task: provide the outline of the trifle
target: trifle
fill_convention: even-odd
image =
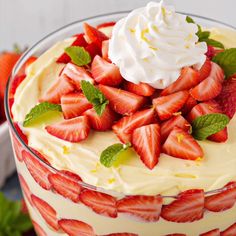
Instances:
[[[234,29],[212,21],[177,13],[172,6],[168,6],[163,2],[151,2],[146,6],[131,12],[103,16],[78,22],[58,31],[41,41],[24,55],[9,82],[6,99],[8,118],[12,128],[11,133],[20,182],[32,220],[38,235],[101,236],[122,236],[211,235],[236,236],[236,135],[235,104],[236,84],[235,80],[236,36]],[[18,71],[24,61],[33,56],[37,57],[25,66],[25,75],[18,75]]]

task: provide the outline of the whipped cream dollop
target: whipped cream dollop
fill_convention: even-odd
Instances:
[[[196,33],[198,29],[197,25],[192,23],[187,23],[186,16],[176,13],[174,7],[165,5],[164,1],[158,2],[149,2],[146,7],[137,9],[133,11],[126,17],[117,22],[113,30],[112,36],[110,40],[109,51],[109,56],[112,62],[119,67],[122,75],[127,80],[136,84],[143,82],[148,84],[157,89],[163,89],[178,79],[182,68],[188,66],[194,66],[197,70],[201,67],[206,59],[205,54],[207,50],[207,46],[205,42],[199,42]]]

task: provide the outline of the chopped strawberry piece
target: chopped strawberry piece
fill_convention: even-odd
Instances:
[[[81,221],[75,220],[66,219],[62,219],[58,222],[60,226],[60,227],[64,232],[70,236],[95,236],[95,234],[92,227],[86,223]]]
[[[160,126],[157,124],[151,124],[149,125],[143,126],[138,128],[133,131],[132,138],[132,143],[135,150],[139,155],[143,163],[150,169],[152,169],[157,165],[159,158],[161,150],[161,145],[160,147],[161,141]]]
[[[115,65],[107,61],[101,57],[97,55],[94,59],[92,63],[91,69],[92,75],[95,80],[97,83],[106,85],[111,86],[118,86],[123,80],[123,79],[120,73],[119,68]]]
[[[15,94],[16,90],[21,83],[26,77],[26,75],[24,74],[19,76],[17,75],[15,76],[11,85],[10,92],[10,98],[13,98]]]
[[[140,196],[136,195],[138,196],[129,196],[122,199],[117,202],[117,206],[119,214],[120,213],[124,213],[128,215],[130,215],[142,221],[147,222],[155,222],[159,220],[160,215],[162,207],[162,198],[160,195],[152,196]]]
[[[92,60],[93,60],[96,55],[100,55],[98,56],[102,55],[101,48],[95,43],[92,43],[88,44],[85,48],[85,50],[89,53]]]
[[[25,197],[31,205],[32,207],[31,193],[30,189],[27,183],[24,178],[20,173],[19,175],[18,175],[22,191],[23,191]]]
[[[210,59],[212,59],[215,55],[215,50],[213,46],[208,45],[207,47],[207,51],[205,55]]]
[[[35,230],[38,236],[47,236],[47,235],[40,225],[34,221],[32,219],[33,227],[34,225],[34,230]]]
[[[188,133],[182,129],[178,127],[174,127],[174,128],[170,133],[162,148],[164,153],[165,153],[171,156],[183,159],[192,160],[197,160],[201,158],[203,158],[204,154],[202,149],[201,147],[193,137]]]
[[[23,145],[19,142],[14,133],[12,135],[13,142],[14,146],[13,144],[15,155],[19,162],[23,162],[22,151],[24,150]]]
[[[215,142],[223,142],[227,141],[228,137],[228,133],[227,128],[226,126],[224,129],[214,134],[210,135],[207,139]]]
[[[109,47],[109,40],[106,40],[102,42],[102,58],[109,62],[111,62],[111,60],[110,60],[108,55]]]
[[[30,149],[44,162],[49,165],[50,165],[50,161],[49,163],[48,158],[45,157],[47,156],[45,156],[38,151],[32,148]]]
[[[81,93],[71,93],[69,94],[63,95],[61,98],[61,105],[63,113],[65,119],[69,119],[77,117],[81,115],[82,115],[82,113],[91,108],[92,108],[92,104],[88,102],[87,98]]]
[[[207,78],[210,74],[212,69],[212,65],[213,63],[208,59],[207,58],[205,62],[199,71],[199,77],[200,81],[202,81]]]
[[[173,116],[173,114],[178,112],[183,106],[187,100],[189,96],[189,93],[186,91],[179,91],[181,92],[174,93],[170,95],[158,97],[158,98],[153,99],[153,104],[160,119],[163,120],[169,119],[169,118]]]
[[[97,25],[97,29],[108,27],[114,26],[116,23],[117,22],[107,22]]]
[[[129,233],[111,233],[113,234],[103,235],[106,236],[139,236],[137,234]]]
[[[196,221],[202,219],[204,210],[204,191],[199,189],[195,189],[197,190],[188,190],[179,194],[176,200],[175,200],[171,203],[162,207],[161,217],[168,221],[180,223],[183,223]]]
[[[88,118],[85,116],[81,116],[72,119],[63,121],[59,123],[46,126],[45,128],[49,134],[50,134],[60,139],[62,139],[71,142],[79,142],[87,138],[89,134],[90,128]]]
[[[147,125],[153,122],[155,118],[155,114],[154,109],[144,109],[146,110],[139,111],[130,116],[127,116],[120,119],[112,128],[113,130],[121,141],[121,142],[126,143],[131,142],[131,137],[133,130],[134,130],[139,127],[146,125]]]
[[[55,231],[59,230],[59,227],[57,219],[57,214],[54,208],[47,203],[47,202],[40,198],[32,194],[31,198],[34,205],[38,210],[40,214],[44,219],[48,225],[52,227]]]
[[[222,231],[220,235],[223,236],[235,236],[236,234],[236,223],[235,223],[228,228],[226,230]]]
[[[223,82],[225,77],[223,69],[217,64],[213,62],[211,62],[211,71],[208,77],[212,77],[213,78],[219,82],[223,83],[221,82]]]
[[[145,102],[146,101],[144,97],[140,96],[124,90],[103,85],[99,85],[99,88],[101,91],[109,101],[109,104],[114,111],[120,114],[125,115],[129,115],[135,112],[141,108]]]
[[[191,96],[189,96],[187,100],[181,110],[181,113],[184,115],[188,114],[192,109],[196,104],[197,106],[197,101]]]
[[[115,218],[117,217],[116,200],[114,197],[107,194],[90,190],[85,190],[81,192],[80,197],[80,201],[85,205],[92,209],[92,210],[98,214]]]
[[[201,236],[220,236],[221,234],[220,235],[220,230],[219,229],[216,229],[212,230],[202,234],[199,235]]]
[[[154,94],[155,90],[154,88],[149,85],[145,83],[135,84],[131,82],[126,81],[124,85],[125,90],[126,90],[130,92],[134,93],[141,96],[152,96]]]

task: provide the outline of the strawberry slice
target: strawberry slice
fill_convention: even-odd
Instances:
[[[120,73],[119,68],[115,65],[107,61],[98,55],[96,55],[92,63],[91,69],[92,75],[95,80],[97,83],[106,85],[111,86],[118,86],[123,80],[123,79]]]
[[[205,233],[198,235],[201,236],[220,236],[221,234],[220,235],[220,230],[219,229],[216,229],[209,231]]]
[[[129,233],[111,233],[113,234],[103,235],[106,236],[139,236],[137,234]]]
[[[114,132],[118,137],[121,141],[121,142],[126,143],[131,142],[131,137],[133,130],[134,130],[139,127],[146,125],[147,125],[153,122],[155,118],[155,113],[154,109],[144,109],[146,110],[139,111],[130,116],[127,116],[120,119],[116,124],[112,126],[112,128]]]
[[[113,110],[108,106],[107,105],[101,116],[99,116],[93,108],[84,112],[84,115],[87,116],[90,124],[93,129],[99,131],[103,131],[110,130],[115,121],[116,119],[117,121],[117,116]]]
[[[47,202],[36,196],[32,194],[31,198],[34,205],[36,207],[40,214],[49,226],[51,226],[55,231],[59,230],[59,227],[57,218],[57,214],[54,208],[47,203]]]
[[[208,45],[207,48],[207,52],[204,54],[208,57],[207,58],[211,60],[215,55],[216,53],[215,52],[215,48],[212,46]]]
[[[58,222],[60,226],[60,227],[64,232],[70,236],[95,236],[95,234],[92,227],[86,223],[81,221],[75,220],[66,219],[62,219]]]
[[[88,44],[85,48],[85,50],[89,53],[92,60],[93,60],[96,55],[102,55],[101,48],[95,43],[92,43]]]
[[[97,29],[103,28],[110,27],[114,26],[116,23],[117,22],[107,22],[97,25]]]
[[[47,235],[40,225],[34,221],[32,219],[32,223],[34,227],[34,229],[36,232],[38,236],[47,236]]]
[[[170,133],[164,144],[162,148],[164,153],[165,153],[171,156],[178,158],[190,160],[198,160],[199,158],[203,158],[204,154],[202,149],[201,147],[193,137],[188,133],[182,129],[178,127],[174,127],[174,128]]]
[[[45,102],[45,101],[57,104],[61,103],[60,102],[61,96],[72,92],[74,89],[73,85],[69,82],[69,78],[65,75],[61,75],[46,92],[40,99],[40,102]]]
[[[139,155],[142,161],[149,169],[153,169],[157,164],[158,163],[161,149],[160,143],[161,144],[160,126],[157,124],[151,124],[149,125],[143,126],[138,128],[133,131],[132,138],[132,143],[135,150]]]
[[[79,142],[87,138],[89,134],[90,128],[88,118],[85,116],[81,116],[68,120],[66,120],[56,124],[46,126],[45,129],[46,129],[48,133],[60,139],[62,139],[71,142]]]
[[[197,106],[197,101],[191,96],[189,96],[187,100],[181,110],[182,115],[185,115],[189,113],[196,104]]]
[[[161,217],[166,220],[172,222],[183,223],[196,221],[202,219],[204,210],[204,191],[199,189],[195,189],[193,190],[188,190],[183,192],[178,195],[177,199],[168,205],[163,206],[162,208]]]
[[[235,223],[228,228],[226,230],[222,231],[220,235],[223,236],[235,236],[236,234],[236,223]]]
[[[18,124],[18,123],[15,122],[14,124],[15,130],[16,128],[17,133],[20,137],[24,143],[28,145],[28,138],[27,137],[22,131]],[[21,144],[18,145],[23,146]]]
[[[219,212],[224,211],[233,207],[236,202],[236,182],[231,182],[225,186],[223,191],[220,192],[211,196],[206,197],[205,202],[205,208],[211,211],[215,212]]]
[[[208,59],[207,58],[205,62],[199,71],[199,77],[200,81],[202,81],[207,78],[210,74],[212,69],[212,65],[216,63],[213,63]]]
[[[129,215],[138,219],[145,222],[155,222],[159,220],[160,215],[162,207],[162,198],[160,195],[152,196],[141,196],[136,195],[138,196],[128,196],[118,201],[117,204],[118,211],[119,213],[123,213]]]
[[[13,142],[14,146],[13,144],[15,155],[19,162],[23,162],[22,152],[23,148],[22,146],[23,146],[18,140],[13,132],[12,137]]]
[[[140,96],[124,90],[103,85],[99,85],[99,88],[101,91],[109,101],[109,103],[112,109],[116,112],[123,115],[129,115],[135,112],[141,108],[145,102],[146,101],[144,97]]]
[[[169,119],[169,118],[173,116],[173,113],[175,113],[179,111],[183,106],[187,100],[189,96],[189,93],[186,91],[179,91],[181,92],[174,93],[170,95],[158,97],[158,98],[153,99],[153,104],[160,119],[163,120]]]
[[[124,84],[124,89],[128,91],[136,94],[142,96],[152,96],[154,94],[155,90],[154,88],[149,85],[145,83],[135,84],[131,82],[126,81]]]
[[[77,117],[81,115],[82,115],[82,113],[91,108],[92,108],[92,104],[88,102],[87,98],[81,93],[71,93],[69,94],[63,95],[61,98],[61,105],[63,113],[65,119],[69,119]]]
[[[23,191],[25,197],[31,205],[32,207],[31,193],[30,189],[27,183],[24,178],[21,174],[18,174],[19,179],[22,191]]]
[[[106,40],[102,42],[102,58],[109,62],[111,62],[111,60],[110,60],[108,55],[109,47],[109,40]]]
[[[17,75],[15,76],[11,85],[10,92],[10,98],[13,98],[15,94],[16,90],[21,83],[26,77],[26,75],[24,74],[19,76]]]
[[[107,194],[90,190],[85,190],[81,192],[80,197],[80,201],[85,205],[92,209],[92,210],[98,214],[115,218],[117,217],[116,200],[114,197]]]
[[[47,190],[51,189],[51,184],[48,180],[48,177],[51,172],[48,167],[41,162],[40,160],[32,155],[28,152],[24,150],[23,149],[22,154],[23,158],[27,168],[31,175],[38,184],[43,188]]]

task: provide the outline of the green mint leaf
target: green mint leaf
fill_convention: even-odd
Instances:
[[[198,37],[200,42],[204,42],[205,41],[209,38],[210,34],[210,32],[208,31],[198,31],[197,34]]]
[[[194,23],[195,25],[195,21],[189,16],[186,16],[186,21],[189,23]]]
[[[74,63],[79,66],[83,66],[89,64],[91,62],[91,58],[89,53],[82,47],[75,46],[72,46],[67,48],[66,47],[65,51],[71,59],[73,63]]]
[[[218,48],[224,49],[225,48],[223,44],[220,42],[213,39],[208,38],[208,39],[203,40],[208,44],[206,45],[208,45]]]
[[[56,111],[61,112],[62,110],[61,106],[57,104],[53,104],[48,102],[42,102],[31,109],[31,111],[27,114],[23,123],[23,126],[26,127],[32,124],[33,122],[46,113],[52,111]]]
[[[216,63],[223,69],[226,76],[226,78],[227,78],[236,73],[236,48],[229,48],[231,49],[226,49],[226,50],[220,53],[219,53],[214,57],[213,57],[212,61]]]
[[[214,113],[212,114],[208,114],[200,116],[195,119],[192,124],[193,133],[192,134],[195,138],[199,140],[203,140],[207,138],[207,137],[220,131],[226,127],[230,120],[228,116],[223,114],[218,113]]]
[[[126,144],[125,145],[120,143],[116,143],[108,147],[101,153],[100,157],[100,161],[104,166],[108,168],[112,166],[118,159],[121,153],[128,149],[131,145],[130,143]]]

